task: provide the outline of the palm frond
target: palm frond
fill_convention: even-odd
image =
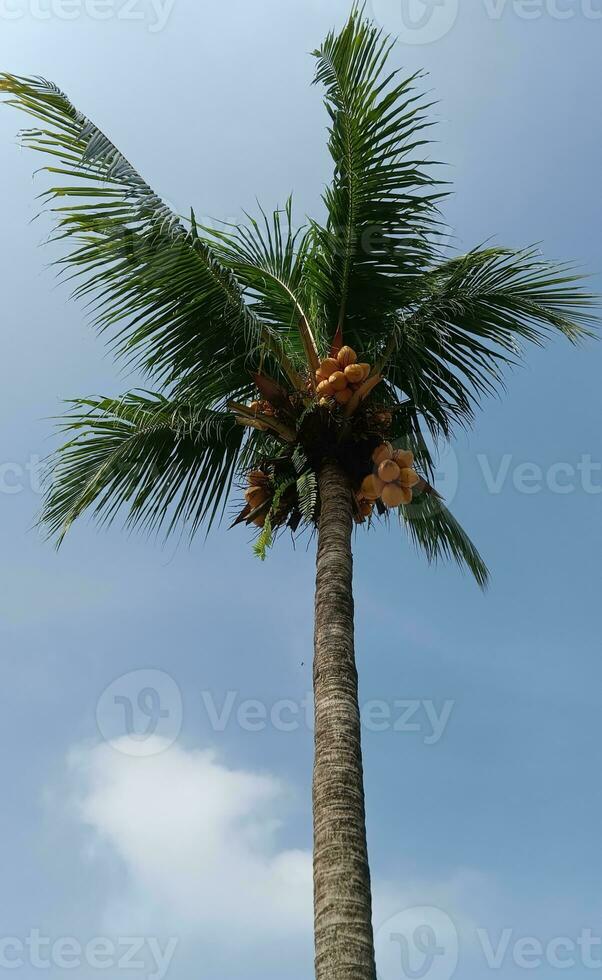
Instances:
[[[273,525],[281,505],[283,496],[294,484],[294,481],[289,477],[285,477],[279,481],[274,493],[271,504],[265,518],[265,523],[254,545],[254,554],[264,562],[268,549],[272,547],[275,539],[276,529]]]
[[[233,273],[217,260],[208,242],[199,235],[193,217],[188,226],[165,204],[114,145],[54,84],[41,78],[25,78],[0,74],[0,91],[8,94],[7,102],[35,118],[40,125],[21,134],[24,145],[54,159],[55,163],[42,169],[63,181],[42,195],[58,223],[54,239],[74,243],[71,251],[58,262],[66,277],[75,282],[74,296],[86,300],[97,328],[111,331],[115,352],[132,358],[162,382],[170,382],[192,372],[197,376],[226,367],[229,375],[256,352],[274,356],[286,371],[286,364],[278,356],[278,342],[247,308]],[[243,383],[245,375],[238,372],[238,383]]]
[[[445,506],[439,496],[432,492],[425,491],[416,496],[411,506],[400,508],[401,519],[417,547],[424,552],[429,562],[435,562],[441,559],[453,560],[470,571],[479,585],[483,589],[487,586],[489,575],[488,569],[477,549],[459,523]]]
[[[540,344],[556,331],[574,343],[592,332],[599,303],[569,267],[545,262],[534,249],[481,248],[443,262],[438,245],[441,186],[424,160],[428,107],[415,90],[417,75],[406,79],[388,67],[391,40],[366,18],[357,3],[341,33],[331,33],[317,52],[316,81],[325,87],[334,175],[324,197],[327,220],[295,231],[291,203],[244,225],[210,230],[174,214],[112,143],[57,87],[43,79],[0,75],[0,94],[36,121],[23,135],[23,144],[51,158],[45,170],[56,184],[41,196],[57,222],[53,239],[68,247],[58,266],[117,353],[152,376],[162,393],[131,392],[122,398],[77,399],[62,424],[69,438],[52,460],[42,520],[58,540],[85,510],[106,522],[128,509],[127,523],[155,530],[187,524],[192,532],[222,515],[233,480],[259,471],[260,484],[270,489],[257,511],[247,506],[234,522],[265,522],[256,547],[262,556],[280,530],[315,524],[320,505],[316,476],[325,458],[340,458],[353,478],[363,476],[374,445],[385,437],[414,452],[420,471],[430,479],[434,468],[431,446],[451,436],[456,425],[469,425],[482,398],[503,386],[505,369],[519,360],[523,343]],[[411,506],[399,509],[409,533],[430,559],[451,558],[468,567],[483,588],[488,572],[473,543],[428,484],[422,484]],[[320,405],[313,396],[320,354],[337,353],[344,342],[372,366],[366,378],[354,384],[342,409],[327,393]]]
[[[309,462],[306,455],[301,446],[297,445],[292,455],[292,462],[296,477],[296,486],[298,507],[303,521],[310,525],[315,521],[318,498],[318,483],[316,475]]]
[[[95,398],[74,400],[60,427],[71,437],[50,459],[47,488],[41,522],[60,543],[74,521],[89,509],[103,523],[110,523],[124,507],[128,510],[127,524],[157,532],[166,522],[168,532],[181,523],[187,525],[193,534],[205,520],[209,526],[221,514],[240,461],[244,432],[231,415],[184,402],[173,402],[160,394],[132,391],[121,398]]]
[[[247,214],[248,225],[227,225],[211,232],[215,238],[214,250],[224,264],[232,271],[245,295],[249,308],[274,330],[293,362],[303,364],[314,373],[320,361],[316,336],[314,301],[307,275],[307,258],[311,240],[306,228],[293,229],[292,200],[288,199],[284,209],[276,209],[270,217],[262,209],[260,221]]]
[[[335,167],[333,182],[324,195],[329,219],[325,227],[313,224],[317,247],[313,260],[316,287],[324,306],[330,335],[345,322],[345,341],[365,347],[366,335],[382,332],[383,317],[403,305],[412,292],[413,280],[434,256],[433,238],[438,233],[437,203],[442,195],[438,184],[427,171],[421,157],[426,142],[423,131],[430,125],[424,112],[428,107],[413,91],[417,75],[399,81],[398,72],[388,70],[387,63],[392,45],[389,37],[370,22],[356,5],[343,31],[329,34],[321,48],[314,53],[318,61],[315,81],[325,86],[327,109],[330,117],[329,148]]]
[[[582,279],[565,266],[544,261],[533,248],[515,251],[502,248],[476,249],[435,267],[423,277],[422,298],[404,314],[400,313],[394,326],[397,338],[387,371],[388,380],[405,394],[424,417],[432,432],[448,435],[454,422],[469,423],[482,397],[496,391],[503,386],[504,369],[520,360],[523,341],[541,345],[553,332],[559,332],[574,343],[591,333],[591,328],[597,321],[597,298],[583,288]]]

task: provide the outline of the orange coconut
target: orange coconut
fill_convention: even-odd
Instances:
[[[400,470],[399,480],[402,486],[410,488],[414,486],[419,482],[420,478],[416,472],[412,468],[406,467]]]
[[[363,481],[361,485],[361,492],[362,496],[369,500],[376,500],[382,490],[384,485],[382,480],[377,476],[373,474],[369,474]]]
[[[355,363],[357,360],[357,354],[350,346],[342,346],[338,354],[337,358],[339,365],[343,368]]]
[[[335,391],[335,398],[338,403],[342,405],[347,404],[354,394],[348,386],[340,390]]]
[[[399,449],[394,452],[393,457],[400,469],[411,468],[414,463],[414,456],[411,451]]]
[[[407,505],[411,503],[413,495],[411,489],[406,487],[401,487],[405,498],[401,501],[403,505]]]
[[[383,503],[389,508],[393,508],[398,507],[403,504],[408,504],[412,498],[411,490],[400,486],[398,483],[387,483],[383,489],[381,496]]]
[[[387,483],[383,488],[381,495],[382,502],[389,508],[399,507],[402,502],[404,492],[398,483]]]
[[[400,474],[400,470],[397,464],[391,459],[384,459],[378,467],[378,476],[382,479],[384,483],[390,483],[399,479]]]
[[[360,365],[356,364],[351,364],[344,368],[344,373],[349,383],[355,384],[363,382],[364,374]]]
[[[330,375],[329,383],[332,388],[334,392],[340,391],[347,387],[347,379],[342,371],[337,371]]]
[[[334,372],[340,370],[340,365],[337,359],[333,358],[327,358],[321,362],[319,369],[322,374],[326,377],[328,377]]]
[[[391,444],[387,442],[384,442],[375,449],[372,455],[372,460],[377,466],[385,460],[393,458],[393,448]]]
[[[366,380],[371,370],[371,365],[365,362],[357,363],[357,367],[362,368],[362,380]]]
[[[329,396],[333,394],[333,390],[332,386],[329,381],[323,381],[318,384],[316,391],[317,395],[322,397]]]

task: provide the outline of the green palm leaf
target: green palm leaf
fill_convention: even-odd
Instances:
[[[488,584],[489,572],[479,552],[459,523],[444,505],[440,497],[428,489],[417,495],[410,506],[400,508],[401,519],[415,544],[426,556],[429,562],[435,562],[441,559],[453,560],[470,571],[480,587],[484,589]]]
[[[484,395],[493,393],[503,386],[503,369],[519,360],[524,342],[542,344],[550,334],[558,331],[574,343],[591,333],[589,328],[596,323],[596,297],[583,290],[581,279],[565,266],[543,261],[534,249],[514,251],[500,247],[474,251],[441,264],[426,273],[422,281],[422,298],[407,311],[398,315],[395,327],[397,340],[387,366],[387,378],[409,398],[412,404],[424,417],[432,432],[449,435],[453,422],[467,423],[473,420],[474,410]]]
[[[247,214],[248,225],[227,225],[222,229],[213,231],[216,241],[214,249],[220,260],[231,270],[243,291],[250,309],[277,334],[284,349],[295,363],[303,362],[314,371],[319,362],[316,334],[316,314],[313,294],[308,279],[308,255],[311,244],[311,237],[303,227],[294,231],[292,219],[292,200],[288,199],[285,210],[276,209],[269,218],[263,210],[259,221]]]
[[[230,377],[229,385],[247,383],[247,361],[274,354],[286,371],[286,364],[268,328],[247,309],[234,275],[218,261],[208,242],[199,235],[193,217],[187,228],[157,195],[107,137],[73,105],[60,89],[43,79],[0,75],[0,90],[9,94],[7,102],[34,117],[41,125],[22,134],[23,145],[56,159],[56,164],[43,169],[55,177],[78,182],[52,186],[43,197],[52,203],[58,227],[55,238],[76,243],[60,264],[68,276],[76,281],[74,296],[88,300],[96,326],[112,332],[116,352],[132,357],[161,382],[180,381],[184,375],[202,376],[221,367]]]
[[[124,507],[128,509],[127,523],[155,532],[167,522],[168,533],[179,523],[187,524],[193,534],[204,520],[210,525],[223,509],[238,467],[245,433],[231,415],[184,402],[174,402],[159,394],[132,391],[121,398],[76,399],[61,426],[71,437],[57,450],[50,462],[50,477],[41,520],[60,543],[71,524],[87,510],[106,523],[110,523]]]
[[[428,107],[415,91],[416,76],[404,79],[388,67],[391,41],[355,7],[340,33],[330,33],[317,52],[316,81],[325,87],[334,175],[325,193],[326,222],[293,227],[292,203],[242,225],[210,230],[173,213],[110,141],[55,85],[42,79],[0,75],[0,92],[37,122],[22,135],[25,145],[49,156],[54,184],[43,196],[56,220],[54,239],[69,245],[58,265],[117,352],[152,376],[160,394],[133,392],[120,399],[77,400],[63,425],[71,438],[55,455],[42,521],[58,538],[87,509],[106,522],[127,507],[129,523],[155,530],[185,522],[193,532],[222,514],[234,478],[260,467],[269,487],[267,519],[257,548],[263,552],[279,529],[315,525],[320,506],[317,475],[326,457],[342,460],[356,492],[371,462],[360,454],[383,438],[414,452],[420,473],[433,479],[432,447],[472,421],[482,398],[503,388],[504,370],[519,360],[525,342],[540,344],[557,332],[574,343],[591,332],[598,302],[569,267],[545,262],[534,249],[481,248],[443,261],[439,244],[441,186],[424,160]],[[449,556],[468,567],[482,586],[488,573],[473,544],[427,483],[401,517],[430,560]],[[372,368],[341,407],[326,384],[316,404],[314,373],[321,359],[344,341]]]
[[[411,296],[415,278],[434,255],[433,240],[439,227],[436,206],[442,195],[417,153],[425,147],[424,130],[430,125],[425,116],[426,105],[414,93],[415,76],[398,81],[398,72],[386,70],[391,46],[390,39],[364,17],[356,6],[345,28],[338,34],[330,33],[321,48],[314,53],[317,59],[316,81],[326,87],[326,106],[330,116],[329,147],[335,166],[334,180],[324,195],[329,219],[325,227],[313,224],[318,247],[314,261],[316,287],[324,306],[327,326],[331,334],[346,321],[345,338],[350,343],[365,342],[367,334],[383,335],[383,316],[394,312]]]

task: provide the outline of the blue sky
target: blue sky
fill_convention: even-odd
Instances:
[[[19,149],[13,136],[22,121],[8,110],[0,116],[4,233],[2,237],[3,353],[0,365],[0,529],[4,563],[0,597],[2,794],[0,813],[0,969],[19,958],[13,977],[36,978],[35,930],[52,941],[38,955],[52,958],[52,975],[90,979],[100,972],[98,947],[68,962],[66,938],[85,946],[100,936],[111,976],[121,975],[119,939],[140,936],[142,964],[127,975],[217,980],[301,980],[311,975],[309,847],[311,740],[303,709],[311,684],[313,548],[282,541],[263,566],[253,557],[245,531],[216,532],[205,542],[162,544],[81,523],[58,554],[31,529],[38,506],[37,463],[53,444],[50,423],[63,397],[120,391],[128,385],[46,266],[52,254],[39,248],[45,226],[29,223],[42,182],[30,178],[39,161]],[[455,509],[490,563],[493,584],[485,597],[455,567],[430,568],[397,533],[359,534],[356,545],[357,646],[365,724],[366,788],[381,980],[401,980],[404,973],[390,933],[431,924],[446,952],[428,969],[411,946],[412,968],[434,980],[457,976],[482,977],[556,976],[563,959],[570,977],[588,977],[602,940],[599,753],[601,735],[600,586],[602,455],[599,431],[602,352],[596,343],[577,351],[557,341],[545,351],[529,351],[524,367],[509,377],[506,398],[489,402],[473,433],[460,435],[441,472]],[[103,128],[174,208],[232,220],[256,202],[276,206],[294,189],[297,216],[315,212],[330,170],[324,144],[325,120],[308,53],[348,9],[343,2],[272,2],[92,4],[18,0],[0,4],[0,68],[52,78]],[[549,257],[573,259],[602,287],[599,106],[602,12],[586,0],[413,4],[373,0],[374,15],[403,38],[394,57],[411,72],[422,66],[438,102],[435,157],[447,161],[455,189],[445,211],[459,248],[490,239],[515,246],[538,242]],[[150,686],[169,713],[146,743],[128,737],[112,697],[135,697]],[[139,728],[152,719],[153,704],[143,699],[134,719]]]

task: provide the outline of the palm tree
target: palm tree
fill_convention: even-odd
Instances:
[[[315,700],[314,851],[316,977],[320,980],[375,980],[370,879],[367,851],[352,597],[352,531],[394,516],[431,561],[447,556],[468,567],[482,588],[488,579],[484,562],[433,486],[434,447],[471,422],[483,397],[501,387],[504,368],[518,359],[522,340],[540,344],[556,330],[575,343],[594,321],[594,301],[568,267],[544,262],[534,249],[478,248],[464,255],[451,255],[443,248],[440,204],[446,190],[424,161],[429,108],[415,92],[416,77],[404,78],[387,67],[392,42],[355,7],[341,33],[330,33],[316,53],[316,82],[324,85],[334,172],[323,198],[327,218],[294,230],[291,205],[238,226],[210,230],[172,212],[103,133],[48,80],[2,75],[0,85],[9,102],[33,116],[37,127],[22,134],[25,145],[50,156],[53,185],[45,195],[56,221],[56,239],[71,244],[58,264],[118,354],[147,376],[154,391],[136,389],[119,398],[95,397],[73,401],[62,424],[68,441],[55,454],[41,521],[58,540],[85,510],[108,522],[126,507],[129,525],[170,532],[185,523],[191,533],[222,518],[236,484],[247,498],[234,523],[255,526],[260,557],[282,529],[317,531],[314,685]]]

